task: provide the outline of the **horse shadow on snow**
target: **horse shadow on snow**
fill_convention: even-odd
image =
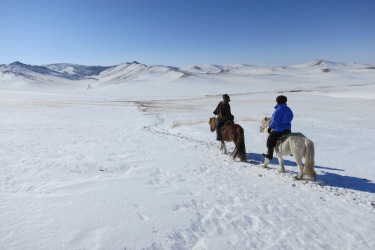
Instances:
[[[336,168],[332,168],[315,165],[315,170],[317,173],[317,181],[322,184],[328,186],[340,188],[350,189],[364,192],[375,193],[375,183],[372,181],[365,178],[361,178],[357,177],[342,175],[335,173],[326,171],[336,171],[345,172],[345,170]],[[248,163],[258,165],[263,163],[264,159],[263,155],[255,153],[247,153]],[[284,159],[284,166],[294,167],[298,169],[296,162]],[[270,163],[276,165],[278,168],[279,164],[275,156]],[[299,171],[297,169],[296,173]]]

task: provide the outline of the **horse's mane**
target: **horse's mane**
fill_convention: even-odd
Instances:
[[[270,117],[264,117],[261,122],[260,131],[261,132],[263,132],[264,129],[268,127],[272,120],[272,118]]]
[[[270,117],[264,117],[261,122],[263,126],[263,124],[265,124],[269,125],[272,121],[272,118]]]
[[[212,117],[209,119],[209,123],[211,126],[211,124],[215,126],[216,127],[217,122],[217,118],[216,117]]]

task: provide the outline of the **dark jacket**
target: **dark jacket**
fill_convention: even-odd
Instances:
[[[291,130],[291,122],[294,116],[292,110],[286,105],[288,104],[280,104],[276,106],[275,105],[275,110],[272,116],[272,121],[270,125],[270,129],[271,128],[278,132],[282,132],[285,130]]]
[[[225,118],[231,120],[235,119],[231,113],[231,109],[229,103],[224,103],[224,101],[221,101],[217,106],[213,113],[219,117],[217,118]]]

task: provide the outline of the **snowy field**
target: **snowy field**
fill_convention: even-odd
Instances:
[[[137,78],[115,83],[88,80],[43,83],[22,80],[3,75],[0,79],[0,249],[375,249],[375,167],[374,163],[375,113],[375,70],[332,70],[328,73],[311,69],[308,64],[274,72],[255,67],[251,73],[231,73],[203,72],[197,67],[189,69],[190,75],[175,79],[177,73],[156,75],[151,71]],[[293,178],[298,170],[293,157],[284,157],[287,172],[280,174],[276,157],[266,169],[260,167],[265,149],[263,134],[259,133],[260,119],[272,115],[276,97],[282,93],[288,97],[288,104],[295,114],[292,131],[303,133],[314,142],[316,151],[315,170],[318,175],[316,182],[307,180],[297,181]],[[248,162],[232,161],[229,156],[221,153],[214,134],[209,131],[208,120],[224,93],[231,95],[231,106],[236,122],[244,128]],[[227,147],[231,153],[234,145],[227,142]]]

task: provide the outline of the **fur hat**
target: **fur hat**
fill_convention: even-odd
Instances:
[[[228,94],[224,94],[223,96],[223,100],[230,100],[230,98]]]
[[[281,95],[277,97],[276,100],[277,104],[285,104],[287,101],[287,97],[282,95]]]

